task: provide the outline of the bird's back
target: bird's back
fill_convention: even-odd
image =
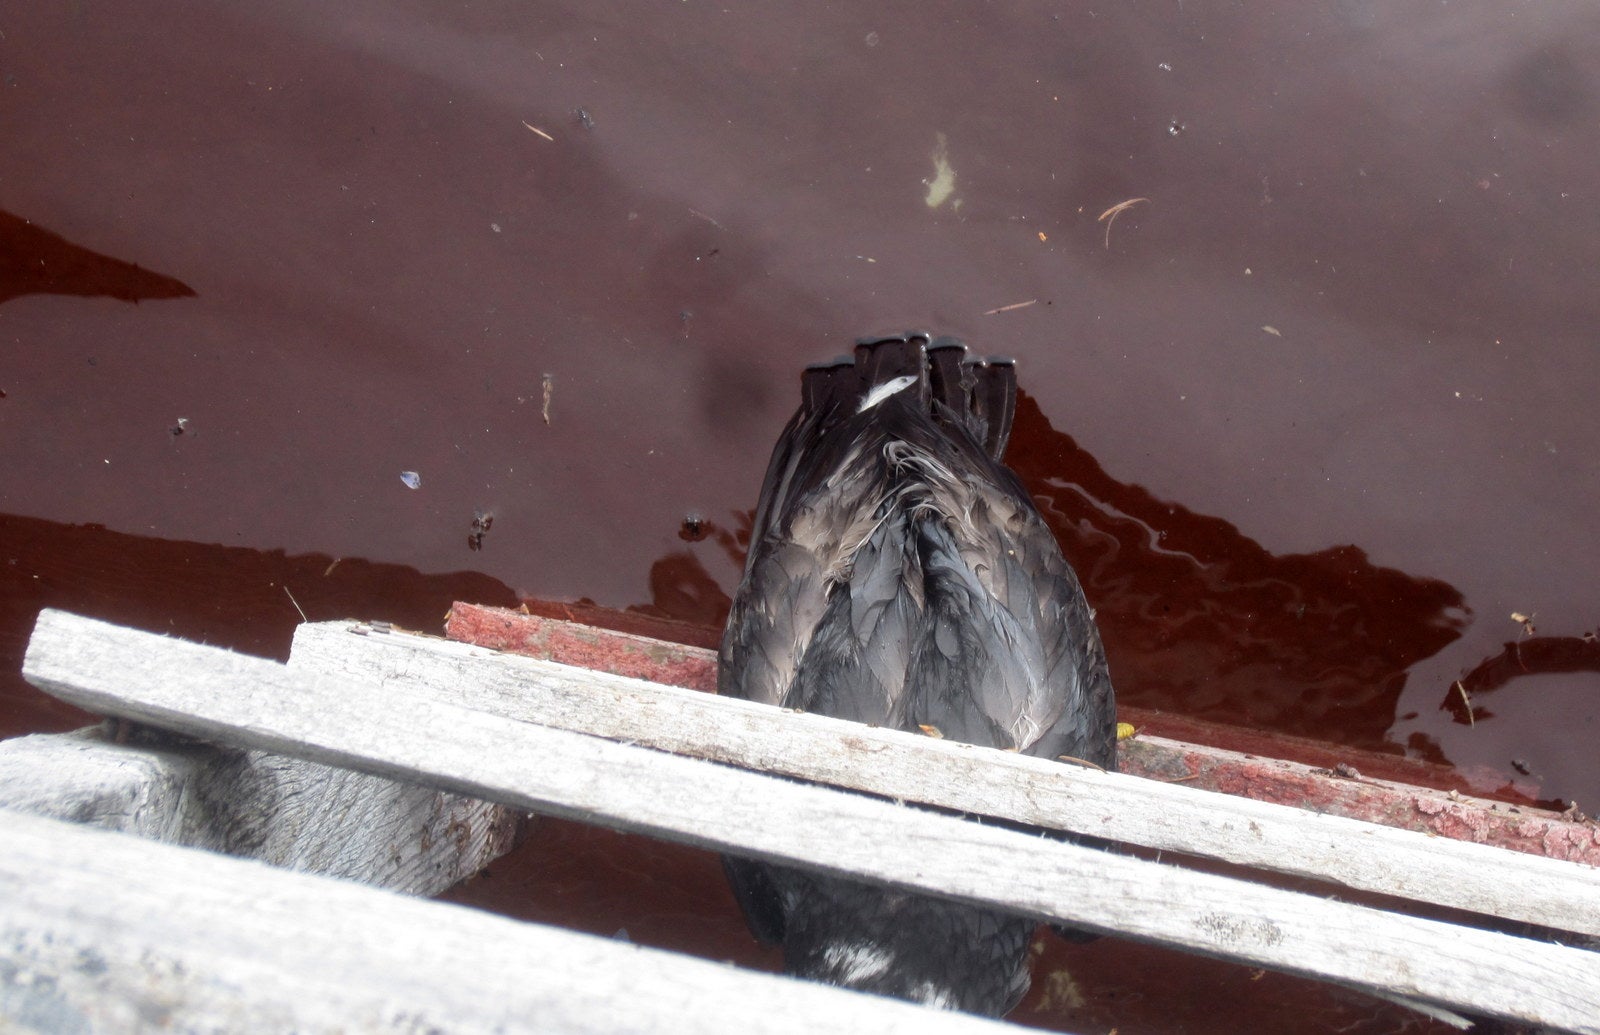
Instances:
[[[1111,768],[1115,761],[1114,704],[1099,637],[1077,579],[1018,479],[1000,463],[1015,406],[1015,377],[1009,362],[971,363],[959,342],[912,335],[858,345],[854,358],[807,369],[802,380],[802,405],[777,442],[759,501],[744,578],[730,614],[720,654],[719,685],[722,694],[1046,757],[1068,756]],[[1027,988],[1026,944],[1034,925],[996,913],[773,866],[729,859],[729,874],[756,934],[784,944],[788,969],[805,977],[995,1015],[1009,1009]]]

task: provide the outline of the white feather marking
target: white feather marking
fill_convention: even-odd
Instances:
[[[923,982],[909,992],[909,998],[928,1006],[939,1009],[952,1010],[956,1008],[956,1001],[948,989],[936,985],[931,982]]]
[[[830,970],[830,980],[847,987],[878,978],[889,971],[893,964],[893,956],[884,947],[863,943],[842,943],[828,946],[823,952],[823,962]]]
[[[879,404],[891,396],[916,383],[917,375],[903,375],[876,386],[864,397],[858,407],[857,413],[863,412]]]

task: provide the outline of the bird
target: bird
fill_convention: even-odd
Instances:
[[[801,404],[778,438],[760,491],[742,580],[731,605],[718,656],[718,689],[722,695],[1052,759],[1065,757],[1115,769],[1116,731],[1114,697],[1102,642],[1081,584],[1021,481],[1002,461],[1015,411],[1017,382],[1012,360],[974,358],[958,339],[912,332],[857,342],[854,354],[806,368],[801,377]],[[724,868],[753,935],[783,948],[784,970],[798,977],[971,1013],[1002,1017],[1020,1002],[1030,985],[1028,948],[1037,924],[1003,912],[778,864],[724,856]]]

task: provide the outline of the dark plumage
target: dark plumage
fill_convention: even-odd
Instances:
[[[855,358],[809,368],[802,378],[802,404],[778,440],[760,495],[745,572],[722,642],[719,681],[721,694],[911,731],[930,726],[948,738],[1053,758],[1067,754],[1111,769],[1115,763],[1114,703],[1101,643],[1080,585],[1021,483],[1001,462],[1014,411],[1016,383],[1009,361],[970,362],[960,342],[916,334],[858,345]],[[787,970],[800,976],[973,1012],[1000,1015],[1014,1007],[1028,988],[1027,945],[1035,925],[1024,919],[784,867],[729,858],[725,866],[752,929],[763,940],[783,943]]]

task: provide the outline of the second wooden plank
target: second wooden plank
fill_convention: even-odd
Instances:
[[[299,627],[290,668],[347,675],[508,717],[954,810],[1105,838],[1166,852],[1182,852],[1418,901],[1600,937],[1600,872],[1589,867],[1231,796],[805,714],[487,650],[459,643],[400,633],[351,634],[352,624],[332,622]]]

